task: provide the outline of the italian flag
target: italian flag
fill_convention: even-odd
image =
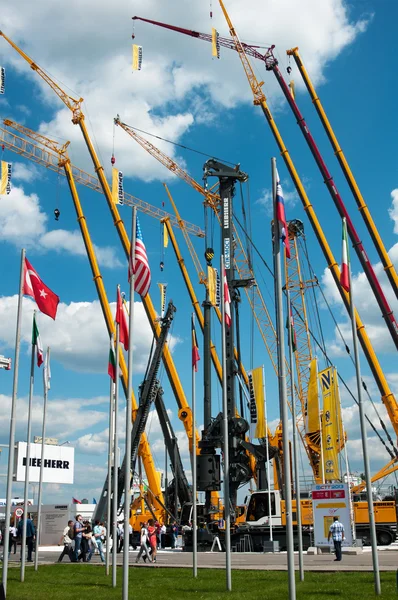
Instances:
[[[32,341],[32,345],[36,346],[37,356],[37,364],[39,368],[43,362],[44,358],[42,343],[36,321],[35,315],[34,313],[33,320]]]
[[[348,292],[350,291],[349,278],[349,255],[348,240],[346,220],[347,219],[343,218],[342,237],[342,259],[340,279],[340,285]]]
[[[109,358],[108,363],[108,373],[111,378],[112,378],[113,382],[115,382],[116,376],[116,360],[114,348],[114,339],[112,334],[110,342]]]

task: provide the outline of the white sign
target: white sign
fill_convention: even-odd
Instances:
[[[43,483],[73,484],[74,480],[74,448],[61,446],[44,445],[44,462]],[[29,480],[32,482],[39,482],[40,469],[41,463],[41,444],[30,444],[30,457]],[[26,452],[27,444],[24,442],[18,442],[17,446],[15,471],[16,475],[16,481],[25,481],[26,459]]]
[[[342,545],[347,546],[352,546],[352,535],[350,518],[349,492],[347,483],[312,485],[312,500],[314,520],[314,528],[315,546],[324,545],[328,543],[328,537],[329,529],[332,524],[335,516],[344,526],[345,540]]]
[[[23,508],[16,508],[14,513],[17,518],[21,518],[24,512]]]

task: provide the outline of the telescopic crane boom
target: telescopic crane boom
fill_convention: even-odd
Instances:
[[[58,153],[58,169],[63,169],[67,179],[76,212],[78,222],[84,242],[93,277],[109,336],[115,336],[115,326],[108,299],[93,245],[76,187],[69,157],[67,153],[68,142],[62,146],[53,140],[11,121],[7,121],[7,125],[23,132],[26,136],[39,142],[52,151]],[[153,506],[160,508],[163,504],[163,497],[161,489],[159,474],[156,470],[150,447],[145,433],[141,439],[140,452],[151,491],[153,495]],[[127,367],[122,350],[119,348],[119,359],[122,384],[125,395],[127,395]],[[49,153],[40,154],[41,148],[35,146],[34,150],[37,157],[41,156],[42,161],[47,160]],[[132,398],[133,418],[138,407],[133,391]]]
[[[260,60],[265,63],[267,70],[273,71],[292,110],[322,174],[324,181],[341,217],[345,217],[351,241],[360,261],[395,345],[398,349],[398,325],[393,312],[382,289],[376,274],[353,224],[341,197],[311,134],[285,81],[277,65],[277,61],[272,52],[273,46],[264,54],[260,53],[256,47],[241,42],[235,33],[235,39],[230,39],[218,36],[218,41],[220,45],[239,52],[247,76],[255,97],[255,104],[261,104],[260,98],[263,94],[261,89],[262,83],[258,84],[254,74],[248,61],[242,58],[242,53]],[[298,49],[294,48],[286,53],[293,56],[312,98],[330,140],[370,233],[395,294],[398,298],[398,277],[367,207],[364,201],[322,107],[298,54]],[[212,42],[211,35],[135,16],[132,20],[139,20],[186,35],[206,41]],[[228,22],[228,17],[224,5],[220,2],[221,7]],[[228,24],[232,28],[230,20]]]
[[[327,167],[304,118],[301,113],[288,85],[284,79],[282,74],[278,66],[278,62],[273,53],[273,46],[267,52],[265,56],[265,61],[266,69],[273,72],[294,115],[319,169],[323,177],[324,182],[339,213],[341,218],[345,217],[347,223],[347,227],[352,243],[381,311],[392,338],[398,350],[398,326],[393,311],[389,305],[369,258],[366,253],[364,246],[355,228],[332,176]]]
[[[307,195],[287,149],[276,125],[267,103],[266,98],[261,88],[261,84],[257,80],[253,70],[222,1],[218,0],[224,14],[237,50],[253,93],[254,104],[260,106],[267,120],[298,193],[325,257],[327,263],[347,311],[350,312],[350,295],[340,286],[340,270],[330,248],[312,205]],[[355,311],[356,327],[361,345],[381,394],[382,400],[385,405],[395,432],[398,436],[398,408],[396,400],[388,384],[363,324],[356,309]]]
[[[369,209],[364,199],[354,176],[349,166],[348,162],[333,130],[322,104],[300,56],[298,46],[287,51],[287,55],[293,57],[310,95],[313,103],[323,125],[341,168],[349,185],[363,219],[366,225],[380,258],[387,276],[397,298],[398,298],[398,275],[374,222]]]
[[[79,125],[90,155],[115,226],[127,259],[130,255],[130,240],[116,205],[113,201],[111,191],[102,166],[89,135],[81,107],[83,99],[75,99],[64,92],[49,76],[44,70],[40,67],[22,50],[0,30],[0,34],[32,68],[51,88],[72,112],[72,123]],[[166,344],[163,354],[163,360],[167,374],[179,408],[179,414],[183,414],[182,420],[191,446],[193,433],[192,422],[192,413],[185,396],[170,350]],[[160,334],[160,328],[149,292],[145,297],[141,297],[144,308],[154,335],[157,339]]]

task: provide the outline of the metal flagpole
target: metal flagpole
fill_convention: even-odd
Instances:
[[[356,540],[356,531],[354,515],[352,496],[351,492],[350,477],[348,458],[347,449],[347,445],[345,442],[344,446],[345,458],[345,462],[347,477],[348,489],[349,497],[350,519],[351,526],[352,536],[354,543]],[[343,435],[345,440],[345,431],[343,425]]]
[[[229,481],[229,445],[228,422],[227,387],[226,350],[225,327],[225,305],[224,280],[224,257],[221,256],[220,272],[221,284],[222,332],[222,383],[223,427],[224,480],[224,501],[225,523],[226,568],[227,591],[232,591],[231,568],[231,531]]]
[[[193,541],[193,576],[197,578],[197,491],[196,446],[196,427],[195,423],[196,413],[196,401],[195,378],[195,365],[192,360],[192,419],[193,425],[192,448],[192,479],[193,501],[193,517],[192,521]],[[195,325],[195,314],[192,312],[192,331],[194,331]],[[192,332],[192,344],[194,343],[193,334]]]
[[[350,294],[350,312],[351,320],[355,366],[356,370],[357,390],[362,442],[365,476],[368,504],[369,519],[371,538],[372,555],[374,578],[375,591],[376,595],[381,595],[381,589],[379,567],[377,549],[377,542],[373,501],[372,492],[372,486],[369,461],[365,415],[363,405],[360,364],[356,326],[354,300],[350,260],[348,260],[349,296]],[[346,219],[343,217],[343,226],[346,231]]]
[[[49,377],[48,377],[50,361],[50,347],[48,347],[43,372],[43,388],[44,392],[43,413],[42,431],[41,454],[40,472],[39,479],[38,502],[37,524],[36,533],[36,540],[35,563],[35,571],[38,571],[40,535],[41,519],[42,492],[44,469],[44,447],[47,406]]]
[[[28,411],[27,437],[26,456],[25,478],[24,491],[24,510],[22,534],[20,581],[24,583],[25,575],[26,549],[27,526],[28,510],[29,475],[30,465],[30,451],[31,429],[32,405],[34,381],[34,365],[36,344],[32,343],[31,361],[30,380],[29,390]],[[34,321],[36,312],[34,309],[33,314],[33,323]]]
[[[112,546],[112,586],[117,587],[117,545],[118,547],[117,536],[118,490],[118,433],[117,429],[119,386],[119,354],[120,350],[119,346],[120,328],[118,323],[116,323],[116,348],[115,385],[114,408],[114,439],[113,448],[114,452],[113,473],[113,489],[112,522],[112,537],[113,541]],[[117,289],[117,298],[120,287],[118,284]]]
[[[106,575],[109,576],[110,556],[110,544],[111,534],[112,512],[112,456],[114,433],[114,383],[112,377],[110,379],[110,399],[109,422],[108,451],[108,480],[107,503],[107,526],[106,530],[107,534],[106,537]],[[113,335],[112,337],[112,344],[113,342]],[[114,348],[112,348],[113,352]]]
[[[303,547],[302,530],[301,501],[299,470],[299,462],[297,442],[296,408],[295,401],[295,387],[293,353],[293,346],[292,337],[294,333],[292,329],[291,318],[290,290],[286,287],[287,301],[287,311],[289,327],[288,332],[289,358],[289,362],[291,377],[291,404],[293,427],[293,449],[294,473],[296,496],[296,511],[298,542],[299,568],[300,581],[304,581]]]
[[[273,541],[272,511],[271,496],[270,482],[269,471],[269,441],[267,435],[266,454],[266,469],[268,489],[268,499],[269,523],[270,537],[270,541]],[[265,374],[264,365],[262,366],[263,382],[264,404],[265,420],[266,426],[268,430],[267,408],[266,393],[265,378]]]
[[[132,442],[131,440],[132,434],[132,386],[133,364],[133,330],[134,308],[134,287],[135,281],[134,268],[132,268],[130,274],[130,293],[129,316],[129,336],[128,359],[128,389],[126,401],[126,422],[125,445],[125,469],[124,478],[125,482],[124,499],[124,531],[123,554],[123,585],[122,596],[123,600],[128,600],[129,568],[129,535],[131,496],[131,460],[130,462]],[[131,258],[132,267],[135,265],[136,225],[136,207],[133,207],[132,214]]]
[[[288,422],[287,397],[286,380],[285,359],[285,348],[283,314],[282,287],[282,280],[280,258],[280,244],[279,227],[277,213],[276,184],[277,186],[276,159],[272,157],[271,161],[272,171],[272,183],[274,216],[273,229],[274,266],[275,280],[276,320],[277,327],[278,353],[278,376],[280,409],[282,425],[283,457],[284,483],[284,492],[286,512],[287,553],[288,573],[289,600],[296,599],[294,559],[293,530],[292,523],[292,508],[291,485]]]
[[[19,292],[17,314],[15,350],[15,355],[13,367],[14,371],[13,378],[13,386],[11,408],[9,443],[7,481],[6,496],[5,519],[5,525],[3,541],[3,558],[2,581],[5,595],[7,590],[9,547],[11,501],[12,497],[12,488],[14,465],[15,438],[16,418],[16,408],[18,384],[19,359],[20,349],[21,327],[22,305],[24,277],[25,249],[21,250],[21,261],[19,285]]]

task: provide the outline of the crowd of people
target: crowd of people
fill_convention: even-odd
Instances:
[[[94,554],[98,554],[104,563],[104,549],[107,539],[107,531],[103,522],[96,521],[93,528],[88,520],[84,521],[82,515],[78,514],[74,521],[70,520],[64,530],[62,536],[63,550],[58,559],[59,564],[66,555],[71,562],[89,562]],[[139,551],[136,561],[137,563],[143,555],[143,559],[155,564],[157,551],[160,547],[166,547],[167,530],[165,525],[151,519],[141,525],[139,543],[134,543],[133,531],[130,524],[127,539],[124,531],[123,523],[119,523],[117,529],[117,552],[139,545]],[[171,548],[178,548],[178,526],[175,521],[171,526]]]

